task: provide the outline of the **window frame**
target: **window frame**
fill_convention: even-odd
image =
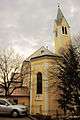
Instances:
[[[37,88],[36,93],[38,94],[42,94],[42,74],[43,73],[39,72],[37,74]]]
[[[62,34],[65,34],[64,27],[63,25],[62,28]]]
[[[65,33],[67,36],[67,28],[65,26]]]

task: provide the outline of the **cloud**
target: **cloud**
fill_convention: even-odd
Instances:
[[[5,48],[9,46],[12,46],[16,51],[25,56],[27,56],[37,49],[43,45],[46,46],[48,45],[50,49],[53,49],[53,45],[52,47],[53,41],[53,24],[57,14],[57,0],[0,0],[0,47],[4,47]],[[76,32],[80,31],[80,27],[76,27],[79,26],[80,15],[79,10],[80,12],[80,1],[78,0],[63,0],[65,1],[61,1],[61,8],[65,17],[71,25],[72,27],[72,33],[76,33]]]

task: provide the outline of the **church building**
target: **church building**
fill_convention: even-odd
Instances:
[[[67,49],[69,44],[70,44],[71,39],[70,38],[70,27],[61,10],[59,6],[58,7],[58,11],[56,20],[54,22],[53,32],[54,32],[55,51],[55,53],[52,52],[54,51],[47,50],[49,49],[43,46],[36,51],[24,61],[21,70],[24,75],[23,82],[24,87],[26,84],[29,89],[30,100],[29,105],[30,103],[30,114],[34,115],[38,114],[47,115],[56,115],[56,113],[61,114],[62,114],[62,110],[59,107],[58,100],[59,96],[59,92],[58,88],[59,80],[57,78],[55,73],[57,73],[56,69],[55,69],[57,66],[57,60],[60,60],[61,57],[60,56],[61,52],[63,52]],[[50,70],[52,66],[54,67],[53,76],[54,74],[53,78],[50,78]]]

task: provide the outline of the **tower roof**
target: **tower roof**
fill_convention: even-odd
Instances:
[[[58,5],[58,10],[57,17],[57,21],[59,21],[64,17],[62,12],[59,6]]]
[[[58,11],[56,21],[57,24],[62,22],[62,20],[63,18],[66,22],[69,28],[70,26],[69,25],[62,12],[59,5],[58,6]]]

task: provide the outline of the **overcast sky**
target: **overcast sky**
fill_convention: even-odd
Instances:
[[[34,51],[38,49],[42,46],[48,46],[50,50],[51,48],[52,50],[53,34],[53,30],[54,20],[56,19],[57,11],[57,0],[0,0],[0,48],[3,48],[12,47],[18,52],[26,57],[30,55]],[[80,0],[59,0],[61,3],[61,8],[64,15],[71,27],[71,34],[77,33],[80,32]]]

